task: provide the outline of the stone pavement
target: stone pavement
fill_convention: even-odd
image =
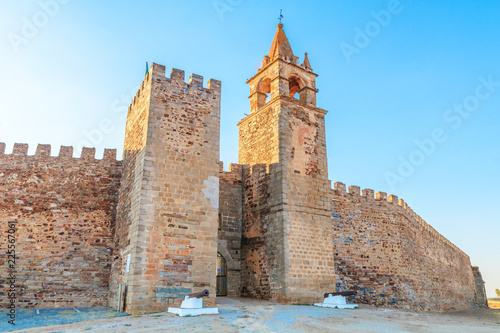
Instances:
[[[38,327],[55,325],[71,323],[81,321],[120,316],[127,315],[112,310],[108,308],[98,307],[94,307],[92,308],[80,308],[58,309],[16,309],[16,316],[15,325],[10,324],[8,323],[9,317],[7,316],[8,310],[4,309],[0,309],[0,332],[6,332],[18,330]]]
[[[449,313],[434,313],[361,305],[361,309],[333,309],[299,305],[284,305],[255,299],[218,297],[216,302],[221,314],[195,317],[181,317],[165,312],[146,315],[126,316],[89,320],[56,326],[34,328],[20,331],[26,333],[95,333],[130,333],[197,332],[201,333],[214,332],[220,333],[283,332],[291,333],[358,332],[368,332],[393,333],[410,332],[414,333],[429,332],[451,333],[464,332],[471,333],[500,332],[500,310],[480,309]],[[102,309],[103,313],[107,313],[112,316],[117,314],[109,310]]]

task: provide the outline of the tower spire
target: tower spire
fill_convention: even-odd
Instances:
[[[283,29],[283,24],[280,22],[277,26],[277,30],[272,44],[269,52],[268,57],[272,60],[279,56],[284,57],[282,58],[289,57],[293,57],[294,55],[289,42]]]

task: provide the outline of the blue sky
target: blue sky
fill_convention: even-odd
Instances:
[[[329,111],[326,120],[330,180],[399,195],[432,226],[468,254],[473,265],[478,265],[486,282],[488,297],[494,297],[494,288],[500,288],[500,267],[497,246],[500,235],[499,199],[500,139],[500,47],[499,3],[495,1],[371,1],[252,1],[248,0],[194,1],[58,1],[58,7],[42,5],[56,0],[3,1],[0,7],[0,142],[7,142],[7,153],[15,142],[29,143],[33,154],[37,143],[52,144],[53,155],[57,155],[60,145],[96,146],[100,157],[105,147],[122,149],[126,109],[143,78],[146,61],[186,70],[186,77],[193,73],[221,80],[223,85],[221,136],[221,159],[227,164],[237,162],[238,130],[236,125],[249,111],[247,78],[252,77],[271,44],[276,28],[279,9],[283,9],[285,30],[295,54],[302,58],[307,51],[313,69],[317,74],[318,106]]]

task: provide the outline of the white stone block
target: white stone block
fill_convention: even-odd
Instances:
[[[181,306],[182,309],[201,309],[203,306],[203,302],[201,298],[189,298],[189,296],[185,296],[185,299],[182,301]]]
[[[330,304],[341,305],[345,305],[346,303],[347,305],[346,300],[344,296],[337,295],[339,296],[332,296],[331,294],[326,298],[325,298],[323,303]]]
[[[313,305],[320,307],[327,307],[332,308],[347,309],[358,308],[358,304],[347,304],[344,296],[332,296],[330,293],[329,297],[325,298],[323,303],[316,303]]]
[[[218,308],[203,308],[203,303],[202,298],[189,298],[189,296],[185,296],[185,298],[182,302],[180,308],[170,307],[168,309],[168,313],[173,313],[178,315],[182,317],[187,316],[195,316],[207,314],[218,314]]]
[[[177,308],[169,307],[168,310],[169,313],[173,313],[178,315],[182,317],[187,316],[194,316],[210,314],[218,314],[218,308],[207,308],[191,309]]]

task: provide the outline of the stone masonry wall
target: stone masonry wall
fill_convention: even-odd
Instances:
[[[473,276],[474,274],[475,290],[475,304],[480,307],[484,308],[488,308],[488,301],[486,292],[485,287],[485,283],[482,277],[482,275],[477,266],[472,266]]]
[[[0,240],[0,266],[2,272],[7,272],[7,225],[9,221],[16,221],[15,244],[16,285],[19,302],[18,307],[30,306],[43,307],[72,307],[107,306],[113,244],[112,240],[117,202],[117,195],[121,174],[121,162],[116,161],[116,150],[105,150],[103,160],[94,160],[95,149],[83,148],[81,158],[73,158],[73,147],[62,147],[58,157],[50,156],[51,149],[49,145],[39,145],[34,156],[27,156],[28,144],[15,144],[12,154],[5,155],[5,144],[0,144],[0,224],[2,228],[2,236]],[[8,303],[6,285],[7,274],[2,273],[0,284],[0,301],[2,308]]]
[[[134,314],[168,310],[169,306],[179,305],[185,295],[208,289],[211,297],[203,299],[206,305],[215,305],[218,214],[219,202],[219,167],[220,81],[209,80],[207,88],[203,88],[203,77],[192,74],[189,83],[185,82],[184,71],[173,69],[168,79],[165,75],[165,67],[154,63],[131,107],[127,124],[126,140],[136,144],[138,151],[135,155],[135,168],[132,162],[123,177],[133,176],[134,180],[124,179],[123,183],[133,187],[129,197],[123,196],[124,200],[129,200],[118,213],[124,220],[119,223],[129,230],[122,235],[128,240],[117,240],[121,247],[131,242],[129,248],[121,249],[122,259],[116,262],[127,290],[125,311]],[[124,256],[128,251],[131,255],[129,271],[127,272]],[[136,123],[134,118],[147,120]]]
[[[411,210],[404,201],[392,195],[388,196],[384,193],[379,191],[374,199],[374,190],[364,189],[361,196],[359,186],[350,186],[348,194],[343,183],[335,183],[335,190],[332,190],[332,210],[334,227],[335,261],[337,277],[337,290],[355,290],[359,293],[353,299],[358,303],[381,305],[389,305],[420,310],[444,311],[470,308],[474,302],[474,282],[469,257],[430,226]]]
[[[285,292],[284,273],[285,268],[284,251],[284,222],[281,216],[282,184],[279,163],[279,105],[271,102],[264,107],[254,111],[238,124],[239,128],[239,163],[243,165],[243,209],[241,279],[241,296],[263,299],[282,299]]]
[[[227,265],[227,296],[240,296],[241,292],[241,269],[240,265],[241,251],[242,225],[242,167],[238,164],[230,164],[229,168],[229,172],[222,171],[222,162],[220,162],[221,169],[219,175],[220,179],[219,210],[218,252],[225,258]]]
[[[324,293],[332,290],[335,286],[335,280],[332,225],[331,218],[331,197],[330,192],[331,186],[328,177],[325,130],[325,110],[303,103],[292,97],[281,97],[279,101],[280,105],[280,164],[282,171],[282,194],[285,243],[284,247],[286,286],[286,301],[290,303],[314,303],[321,299]]]
[[[263,108],[253,113],[238,123],[239,129],[239,163],[251,165],[258,164],[270,164],[279,162],[279,128],[278,124],[279,120],[279,108],[275,105]]]
[[[240,163],[259,163],[244,167],[243,177],[244,193],[244,220],[242,248],[242,295],[257,298],[268,299],[288,303],[315,303],[325,292],[335,288],[332,227],[330,213],[330,184],[328,180],[327,171],[324,117],[325,111],[303,103],[292,97],[278,96],[248,116],[239,123],[240,133]],[[259,140],[261,133],[267,140]]]
[[[273,299],[278,300],[284,293],[285,285],[283,275],[285,267],[284,262],[284,236],[283,221],[280,217],[281,210],[276,208],[281,199],[278,193],[281,187],[278,169],[276,164],[270,165],[268,174],[266,164],[256,164],[251,167],[247,165],[243,165],[243,188],[244,192],[243,201],[243,227],[241,265],[241,292],[242,296],[260,299]]]

